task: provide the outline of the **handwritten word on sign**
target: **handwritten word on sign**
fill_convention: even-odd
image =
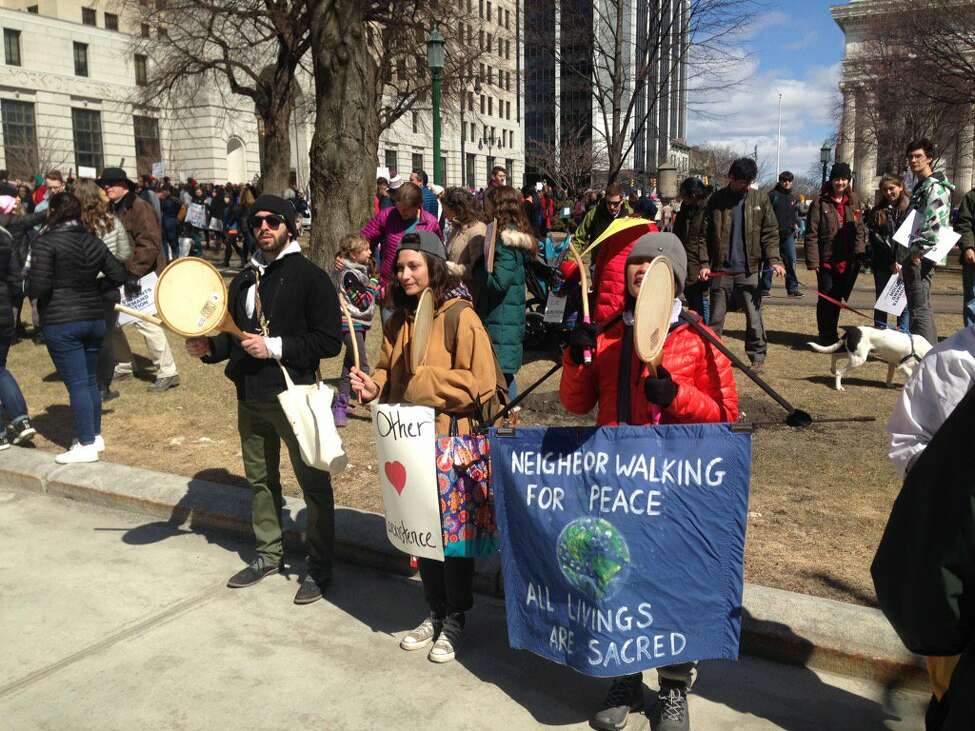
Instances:
[[[383,498],[388,539],[396,548],[408,554],[443,561],[444,557],[439,502],[436,477],[434,411],[430,407],[383,404],[374,404],[372,408],[373,434],[377,447],[380,485]]]
[[[491,436],[491,450],[510,643],[591,676],[614,677],[676,663],[715,658],[735,659],[738,653],[743,575],[743,556],[751,456],[750,434],[733,432],[727,424],[580,429],[558,428],[520,428],[515,436]]]
[[[896,316],[900,316],[907,305],[907,299],[903,275],[900,273],[890,277],[885,287],[878,298],[873,308]]]
[[[141,288],[140,292],[131,297],[127,296],[123,287],[118,288],[121,294],[121,304],[129,308],[134,309],[149,315],[155,315],[157,312],[154,293],[158,278],[156,272],[150,272],[139,280]],[[138,319],[125,313],[119,313],[118,324],[124,326]]]

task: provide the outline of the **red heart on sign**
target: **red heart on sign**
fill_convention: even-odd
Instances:
[[[403,464],[398,461],[386,462],[384,466],[384,470],[387,478],[398,494],[402,494],[406,484],[406,470]]]

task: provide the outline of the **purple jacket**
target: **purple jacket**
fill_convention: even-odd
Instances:
[[[396,255],[401,238],[412,223],[404,220],[395,206],[382,210],[363,227],[361,233],[374,246],[379,243],[381,264],[380,283],[384,293],[394,275]],[[415,230],[433,231],[442,239],[442,234],[436,217],[421,209],[419,213],[419,220]]]

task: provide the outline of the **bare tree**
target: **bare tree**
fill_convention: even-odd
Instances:
[[[707,178],[709,183],[718,187],[726,182],[729,169],[733,161],[742,156],[740,152],[727,145],[709,143],[704,145],[692,147],[690,151],[689,169],[691,173]]]
[[[737,41],[740,33],[752,20],[756,6],[752,0],[658,0],[634,5],[626,0],[565,0],[559,9],[557,43],[547,43],[561,72],[563,118],[574,113],[565,106],[581,99],[580,116],[592,120],[589,137],[606,149],[607,182],[613,182],[627,165],[637,141],[648,130],[652,139],[659,133],[655,121],[663,105],[695,105],[688,97],[690,87],[700,99],[717,89],[726,89],[743,80],[738,71],[743,67]],[[534,43],[532,32],[528,31],[526,43]],[[541,29],[541,33],[550,40],[551,32]]]
[[[30,180],[34,174],[45,174],[49,171],[57,169],[64,173],[73,167],[73,154],[71,150],[58,135],[58,130],[48,125],[39,129],[32,139],[5,139],[5,153],[6,167],[12,179]]]
[[[526,152],[526,162],[554,182],[557,188],[566,192],[571,197],[575,197],[588,186],[594,169],[603,169],[606,164],[606,152],[585,138],[584,130],[577,129],[574,133],[564,135],[560,142],[533,141]]]
[[[172,0],[149,2],[142,0],[124,0],[127,13],[143,30],[143,36],[155,30],[156,39],[141,37],[134,40],[135,52],[149,59],[138,102],[155,106],[166,105],[177,115],[191,112],[202,92],[220,95],[225,90],[230,93],[226,106],[237,107],[233,97],[242,97],[252,103],[263,130],[265,157],[263,184],[266,191],[280,193],[288,186],[291,155],[289,126],[299,88],[296,77],[303,58],[310,47],[310,5],[302,0]]]
[[[311,53],[316,89],[315,131],[311,149],[311,195],[314,224],[311,241],[311,256],[321,265],[330,267],[339,237],[362,226],[367,219],[374,190],[379,135],[410,110],[423,108],[430,96],[431,78],[425,62],[426,42],[430,29],[436,25],[446,38],[446,66],[443,72],[442,112],[456,106],[474,74],[475,63],[485,49],[474,38],[473,24],[462,3],[378,0],[308,0],[311,22]]]

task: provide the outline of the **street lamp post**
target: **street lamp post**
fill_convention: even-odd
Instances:
[[[435,25],[431,31],[427,45],[427,60],[432,76],[433,145],[434,165],[434,182],[442,187],[444,174],[441,157],[441,120],[440,115],[441,93],[441,77],[445,59],[445,39]]]
[[[825,142],[820,151],[821,155],[822,173],[822,186],[825,186],[827,179],[827,171],[832,155],[832,146],[827,142]]]

